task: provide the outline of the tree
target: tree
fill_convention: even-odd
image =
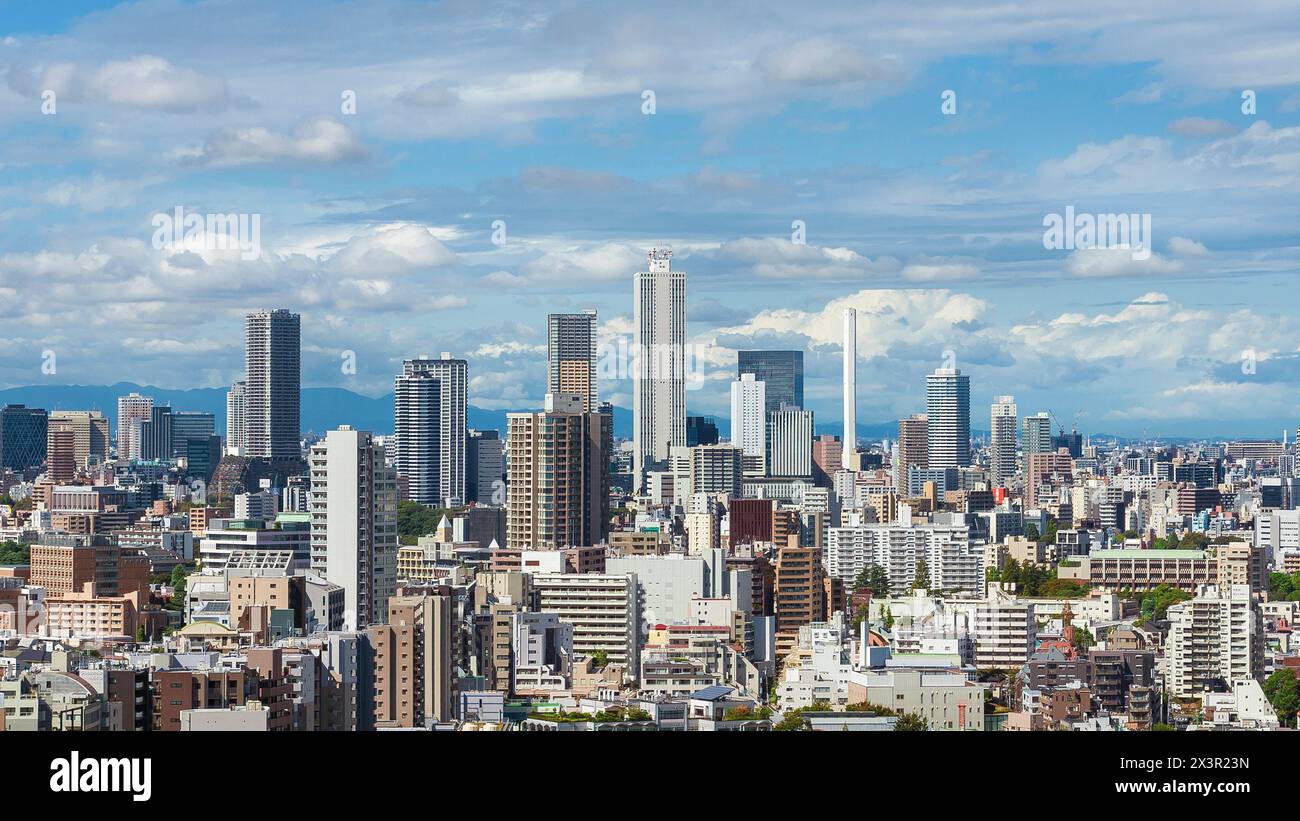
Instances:
[[[878,564],[873,563],[861,571],[854,580],[853,587],[855,591],[864,588],[870,589],[872,596],[877,597],[887,596],[889,592],[889,580],[888,575],[884,568]]]
[[[880,604],[880,620],[886,629],[892,629],[894,623],[894,619],[892,615],[892,611],[883,603]]]
[[[592,658],[597,669],[604,669],[608,664],[608,652],[602,649],[596,649],[591,655]]]
[[[1035,541],[1039,540],[1040,534],[1036,525],[1032,523],[1029,523],[1024,526],[1023,534],[1025,538]]]
[[[912,589],[928,589],[930,586],[930,577],[927,562],[922,558],[918,558],[912,585]]]
[[[30,544],[9,540],[0,543],[0,565],[19,564],[28,564],[30,560]]]
[[[1086,628],[1075,628],[1073,645],[1077,652],[1081,653],[1085,653],[1096,644],[1095,636]]]
[[[1293,728],[1297,726],[1297,711],[1300,711],[1300,685],[1291,669],[1285,668],[1276,671],[1267,678],[1263,685],[1264,693],[1277,714],[1283,726]]]
[[[146,637],[145,634],[145,629],[143,625],[139,625],[136,632],[136,639],[137,643],[143,643]]]
[[[899,716],[894,727],[894,731],[929,731],[928,721],[923,716],[918,713],[909,713]]]

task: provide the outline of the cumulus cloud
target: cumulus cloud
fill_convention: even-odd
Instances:
[[[367,155],[356,135],[347,125],[325,117],[317,117],[302,122],[289,135],[277,133],[263,127],[236,127],[224,128],[213,134],[197,155],[184,158],[190,164],[220,167],[286,162],[323,165],[334,165],[362,161]]]

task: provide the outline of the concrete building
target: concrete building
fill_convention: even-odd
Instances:
[[[467,402],[467,362],[444,352],[439,359],[423,356],[404,361],[403,372],[395,378],[395,434],[397,441],[397,473],[407,479],[409,498],[430,506],[457,505],[466,499]]]
[[[387,602],[387,624],[371,626],[367,631],[374,650],[373,669],[374,725],[377,729],[396,728],[424,728],[431,722],[443,722],[453,720],[452,668],[453,662],[452,599],[450,595],[409,594],[391,597]]]
[[[812,461],[811,454],[814,424],[813,412],[788,406],[768,414],[767,428],[766,457],[767,475],[782,478],[812,476]]]
[[[843,408],[842,456],[841,463],[845,469],[854,470],[858,469],[856,416],[857,404],[857,323],[856,308],[845,308],[843,316],[842,377]]]
[[[893,465],[894,471],[895,487],[900,496],[909,496],[909,474],[911,468],[925,469],[929,468],[929,448],[928,417],[924,414],[915,414],[905,419],[899,420],[898,428],[897,455]]]
[[[49,415],[49,427],[51,431],[57,426],[71,431],[73,436],[73,453],[77,470],[85,470],[106,460],[109,454],[109,420],[99,411],[52,410]]]
[[[153,405],[153,398],[133,392],[125,396],[118,398],[116,423],[117,459],[121,461],[127,461],[139,457],[131,450],[130,441],[131,419],[146,420],[150,418]]]
[[[598,574],[539,573],[532,576],[532,585],[538,597],[538,612],[555,614],[561,621],[573,625],[573,651],[576,657],[586,657],[602,652],[609,663],[622,665],[627,676],[635,680],[639,673],[639,653],[641,620],[637,579],[634,574],[617,575],[610,573]]]
[[[397,535],[397,493],[395,472],[386,463],[384,450],[370,433],[345,426],[328,432],[324,440],[312,447],[310,456],[311,490],[311,547],[312,571],[343,588],[345,600],[344,629],[355,630],[383,619],[395,588]]]
[[[582,412],[590,413],[599,411],[597,367],[597,314],[595,310],[588,310],[581,313],[554,313],[548,315],[548,393],[577,394],[583,398]]]
[[[1244,584],[1223,588],[1210,585],[1201,587],[1195,598],[1169,607],[1167,615],[1171,626],[1166,645],[1166,673],[1170,695],[1182,697],[1199,697],[1206,690],[1224,687],[1229,682],[1243,678],[1261,679],[1263,672],[1263,622],[1249,586]]]
[[[754,380],[765,385],[763,410],[764,415],[785,406],[804,407],[804,373],[803,350],[738,350],[737,355],[737,381],[743,380],[746,374],[752,375]],[[733,409],[732,424],[734,442],[735,414]]]
[[[647,271],[636,273],[634,280],[634,352],[639,362],[633,377],[634,448],[633,461],[633,489],[639,491],[643,482],[643,473],[647,464],[667,461],[672,446],[685,446],[686,388],[686,272],[671,270],[671,249],[655,248],[648,253]]]
[[[275,460],[297,460],[301,458],[300,436],[301,394],[301,345],[300,316],[285,309],[250,313],[246,318],[246,384],[245,437],[249,456]]]
[[[964,467],[970,465],[970,391],[969,376],[962,374],[957,368],[941,368],[927,376],[928,466],[932,468]]]
[[[762,459],[765,455],[767,438],[767,419],[765,383],[756,379],[753,373],[742,373],[731,385],[731,445],[741,449],[745,456]]]
[[[998,396],[991,407],[990,473],[993,484],[997,486],[1006,486],[1016,475],[1018,413],[1014,396]]]
[[[546,394],[545,410],[539,413],[513,413],[507,415],[510,459],[506,546],[511,549],[584,546],[602,543],[607,536],[609,519],[608,460],[612,439],[612,420],[609,414],[583,411],[583,396],[576,394]]]

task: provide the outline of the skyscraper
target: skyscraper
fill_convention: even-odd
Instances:
[[[1026,456],[1035,453],[1052,453],[1051,418],[1047,412],[1040,412],[1032,416],[1026,416],[1023,421],[1023,450]]]
[[[634,276],[634,354],[638,362],[633,378],[634,432],[633,485],[640,490],[646,463],[667,461],[671,446],[685,446],[685,345],[686,323],[686,272],[671,270],[671,249],[654,247],[648,253],[647,271],[639,272]]]
[[[50,426],[58,423],[73,433],[76,468],[85,469],[94,464],[102,463],[108,457],[109,422],[100,411],[53,410],[49,415]]]
[[[226,404],[227,419],[226,440],[226,452],[232,455],[242,456],[247,454],[247,443],[246,416],[247,400],[246,395],[247,383],[241,380],[235,382],[227,393]]]
[[[767,434],[767,415],[765,393],[765,383],[750,372],[744,372],[731,385],[731,445],[741,448],[745,456],[762,457],[765,451]]]
[[[481,505],[502,505],[505,495],[502,483],[504,475],[503,442],[498,430],[478,430],[470,429],[467,438],[467,502],[475,502]]]
[[[990,474],[994,485],[1005,486],[1016,474],[1017,428],[1018,414],[1014,396],[998,396],[991,407]]]
[[[207,412],[178,411],[172,413],[172,457],[186,456],[190,440],[199,440],[206,443],[215,432],[215,419],[214,414]]]
[[[300,315],[284,309],[250,313],[246,319],[246,405],[245,420],[248,455],[273,460],[296,460],[301,458],[300,440],[301,430],[300,420],[301,354]]]
[[[71,425],[51,418],[47,431],[47,464],[46,475],[47,479],[57,485],[71,482],[77,475],[76,447],[75,449],[76,435]]]
[[[939,368],[927,377],[928,456],[930,468],[964,467],[970,465],[970,417],[969,376],[961,374],[960,370],[955,368]]]
[[[909,492],[909,467],[924,469],[929,467],[929,432],[928,419],[925,414],[914,414],[906,419],[899,420],[899,436],[896,444],[897,456],[895,463],[895,487],[900,496],[906,496]]]
[[[344,589],[344,630],[356,630],[385,618],[389,599],[395,593],[397,537],[397,492],[395,471],[386,466],[385,451],[370,433],[345,426],[328,432],[323,440],[312,446],[310,454],[311,495],[311,570]]]
[[[767,474],[774,477],[812,477],[813,412],[795,407],[788,406],[768,414],[766,452]]]
[[[27,407],[21,404],[12,404],[0,409],[0,467],[18,472],[40,465],[46,458],[48,426],[48,415],[44,409]]]
[[[408,478],[410,499],[429,505],[461,504],[466,498],[467,362],[444,351],[438,359],[423,355],[405,361],[402,374],[395,379],[395,426],[398,472]]]
[[[548,393],[574,393],[584,396],[584,412],[596,411],[599,406],[596,367],[597,337],[596,325],[597,319],[596,311],[588,310],[582,313],[549,314],[548,321]]]
[[[844,311],[843,340],[843,430],[842,441],[843,447],[842,464],[845,469],[857,470],[856,449],[857,438],[856,431],[856,364],[857,354],[856,309],[847,307]]]
[[[803,352],[795,350],[740,350],[738,354],[737,377],[741,378],[746,373],[753,374],[755,379],[765,384],[765,414],[778,410],[785,406],[804,407],[804,371]]]
[[[118,398],[116,425],[117,439],[117,459],[124,461],[128,461],[139,456],[131,451],[130,442],[131,419],[148,419],[153,406],[153,398],[133,392],[128,395]]]
[[[600,544],[607,535],[609,516],[608,458],[612,440],[612,420],[610,414],[583,412],[584,399],[581,394],[547,394],[542,413],[508,413],[508,445],[510,456],[507,502],[507,548],[560,548]]]

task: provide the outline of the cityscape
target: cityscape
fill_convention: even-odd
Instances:
[[[1258,769],[1300,712],[1300,443],[1295,196],[1300,189],[1300,20],[1281,5],[1229,10],[1213,4],[1013,9],[947,0],[924,10],[891,3],[639,8],[606,2],[500,3],[97,0],[64,6],[0,3],[0,675],[0,730],[53,746],[31,759],[53,794],[118,792],[148,802],[192,780],[171,738],[243,754],[254,732],[290,778],[321,775],[281,734],[314,733],[321,757],[369,743],[414,776],[440,741],[515,746],[681,743],[683,732],[758,743],[891,741],[893,758],[866,746],[882,773],[945,751],[969,764],[957,784],[1003,778],[1006,755],[1079,752],[1084,793],[1232,794],[1281,780]]]

